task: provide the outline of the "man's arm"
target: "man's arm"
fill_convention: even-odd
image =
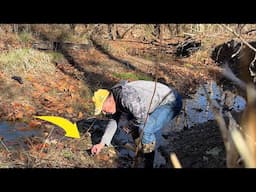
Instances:
[[[116,120],[112,119],[108,122],[108,123],[105,131],[103,137],[102,135],[101,143],[105,145],[109,146],[114,135],[117,129],[117,124]]]
[[[108,122],[108,125],[107,125],[104,133],[102,137],[101,142],[97,144],[92,147],[91,152],[92,154],[96,154],[100,153],[100,152],[105,145],[109,146],[108,145],[110,144],[113,137],[117,128],[117,124],[116,120],[112,119]]]

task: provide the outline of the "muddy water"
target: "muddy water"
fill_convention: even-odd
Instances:
[[[191,99],[183,99],[183,109],[181,113],[172,123],[170,127],[174,130],[177,131],[183,130],[185,128],[190,128],[198,124],[204,123],[210,120],[214,120],[214,115],[210,108],[210,106],[207,100],[207,97],[204,91],[203,86],[199,86],[195,94],[191,95]],[[204,85],[211,99],[219,104],[225,110],[231,111],[240,112],[245,108],[246,102],[244,98],[229,91],[223,91],[222,88],[217,85],[215,81],[210,81]]]
[[[11,122],[4,121],[0,122],[0,137],[2,137],[7,146],[13,146],[19,143],[24,139],[31,136],[36,136],[41,134],[41,131],[37,129],[27,129],[27,127],[29,126],[22,122]]]

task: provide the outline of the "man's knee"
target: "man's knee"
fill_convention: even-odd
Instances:
[[[121,129],[117,129],[116,133],[114,135],[111,143],[114,145],[121,146],[126,144],[127,143],[134,143],[134,141],[131,134],[126,133],[125,131]]]

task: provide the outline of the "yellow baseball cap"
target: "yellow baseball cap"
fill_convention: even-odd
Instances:
[[[94,97],[93,95],[92,99],[95,105],[95,115],[99,115],[100,114],[104,103],[109,94],[109,91],[105,89],[98,89],[98,90],[94,92]]]

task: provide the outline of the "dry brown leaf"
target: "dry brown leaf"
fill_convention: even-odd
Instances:
[[[69,88],[70,91],[75,91],[76,89],[77,88],[73,85],[70,85]]]
[[[39,127],[37,126],[41,125],[42,122],[41,122],[37,120],[31,120],[29,123],[29,127],[32,128]]]
[[[51,88],[48,86],[46,87],[45,87],[42,89],[46,92],[49,92]]]
[[[45,153],[39,153],[39,158],[43,159],[44,158],[45,158],[47,154]]]
[[[25,105],[24,108],[27,112],[28,111],[34,110],[34,107],[27,105]]]
[[[97,156],[96,154],[96,159],[99,160],[104,161],[108,161],[110,157],[106,154],[98,154]]]
[[[50,146],[46,143],[45,144],[39,143],[41,144],[37,144],[33,145],[32,149],[36,151],[40,151],[42,148],[43,146],[45,150],[47,148]]]
[[[23,117],[23,112],[22,111],[18,111],[15,115],[15,118],[18,119],[22,119]]]
[[[37,99],[40,97],[41,93],[35,91],[33,92],[32,93],[32,97],[36,98]]]
[[[53,97],[46,94],[45,96],[44,94],[44,99],[45,99],[52,102],[57,100]]]
[[[66,107],[66,111],[70,114],[72,114],[74,110],[73,109],[72,107],[68,107],[67,109]]]
[[[78,117],[79,119],[83,117],[83,113],[81,112],[79,112]]]
[[[22,106],[22,104],[14,102],[11,103],[11,105],[15,108],[13,109],[18,108]]]
[[[61,109],[65,108],[65,102],[60,102],[62,103],[58,103],[58,108]]]
[[[31,81],[35,80],[34,79],[31,75],[27,75],[26,80]]]
[[[33,82],[32,84],[35,89],[40,92],[44,92],[44,87],[41,85],[37,83]]]

